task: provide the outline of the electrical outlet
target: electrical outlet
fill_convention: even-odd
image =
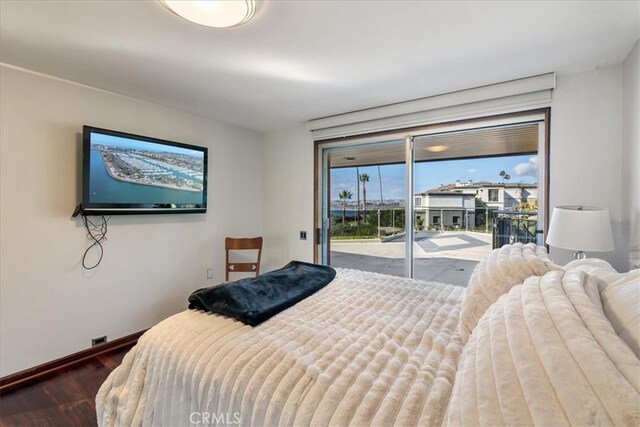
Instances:
[[[107,342],[107,337],[106,335],[104,336],[98,337],[91,340],[91,346],[93,347],[98,345],[103,344]]]
[[[300,231],[300,240],[306,240],[307,238],[307,232],[305,231]]]
[[[208,268],[206,272],[207,274],[207,278],[208,280],[213,279],[214,273],[214,272],[213,268]]]

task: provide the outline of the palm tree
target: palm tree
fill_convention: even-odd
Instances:
[[[504,183],[505,177],[507,174],[503,169],[499,174],[500,178],[501,177]]]
[[[383,191],[380,167],[379,164],[377,167],[379,179],[380,198],[379,207],[383,204]]]
[[[360,181],[362,182],[363,200],[363,221],[366,221],[366,182],[370,182],[369,181],[370,178],[368,174],[364,173],[359,176]]]
[[[377,226],[378,230],[378,238],[380,238],[381,213],[381,207],[383,203],[383,196],[382,181],[381,174],[380,165],[378,165],[377,168],[379,180],[380,200],[379,200],[377,216],[378,218],[378,222]]]
[[[356,219],[358,226],[360,223],[360,186],[359,182],[360,178],[359,169],[360,168],[356,167],[356,185],[357,193],[356,214]]]
[[[351,192],[347,190],[343,190],[343,191],[339,193],[339,197],[342,202],[342,222],[344,225],[345,221],[345,217],[346,205],[347,199],[351,199],[352,197],[352,192]]]
[[[504,181],[508,182],[511,178],[510,174],[505,174],[503,178]]]

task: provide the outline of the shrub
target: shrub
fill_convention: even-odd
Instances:
[[[348,224],[336,224],[331,226],[331,236],[339,236],[362,237],[368,237],[377,236],[377,228],[375,225],[367,224],[354,225]]]

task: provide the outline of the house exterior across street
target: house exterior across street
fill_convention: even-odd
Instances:
[[[463,228],[467,229],[476,227],[476,215],[488,215],[488,211],[511,210],[518,207],[520,203],[527,202],[531,204],[537,203],[537,184],[525,183],[508,183],[474,182],[473,181],[442,185],[414,195],[414,201],[416,216],[416,223],[424,228],[430,227]]]

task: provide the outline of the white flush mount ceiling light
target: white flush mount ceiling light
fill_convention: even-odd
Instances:
[[[255,12],[256,4],[255,0],[158,0],[167,8],[179,16],[195,23],[206,26],[222,28],[242,25],[250,20],[253,16]]]

